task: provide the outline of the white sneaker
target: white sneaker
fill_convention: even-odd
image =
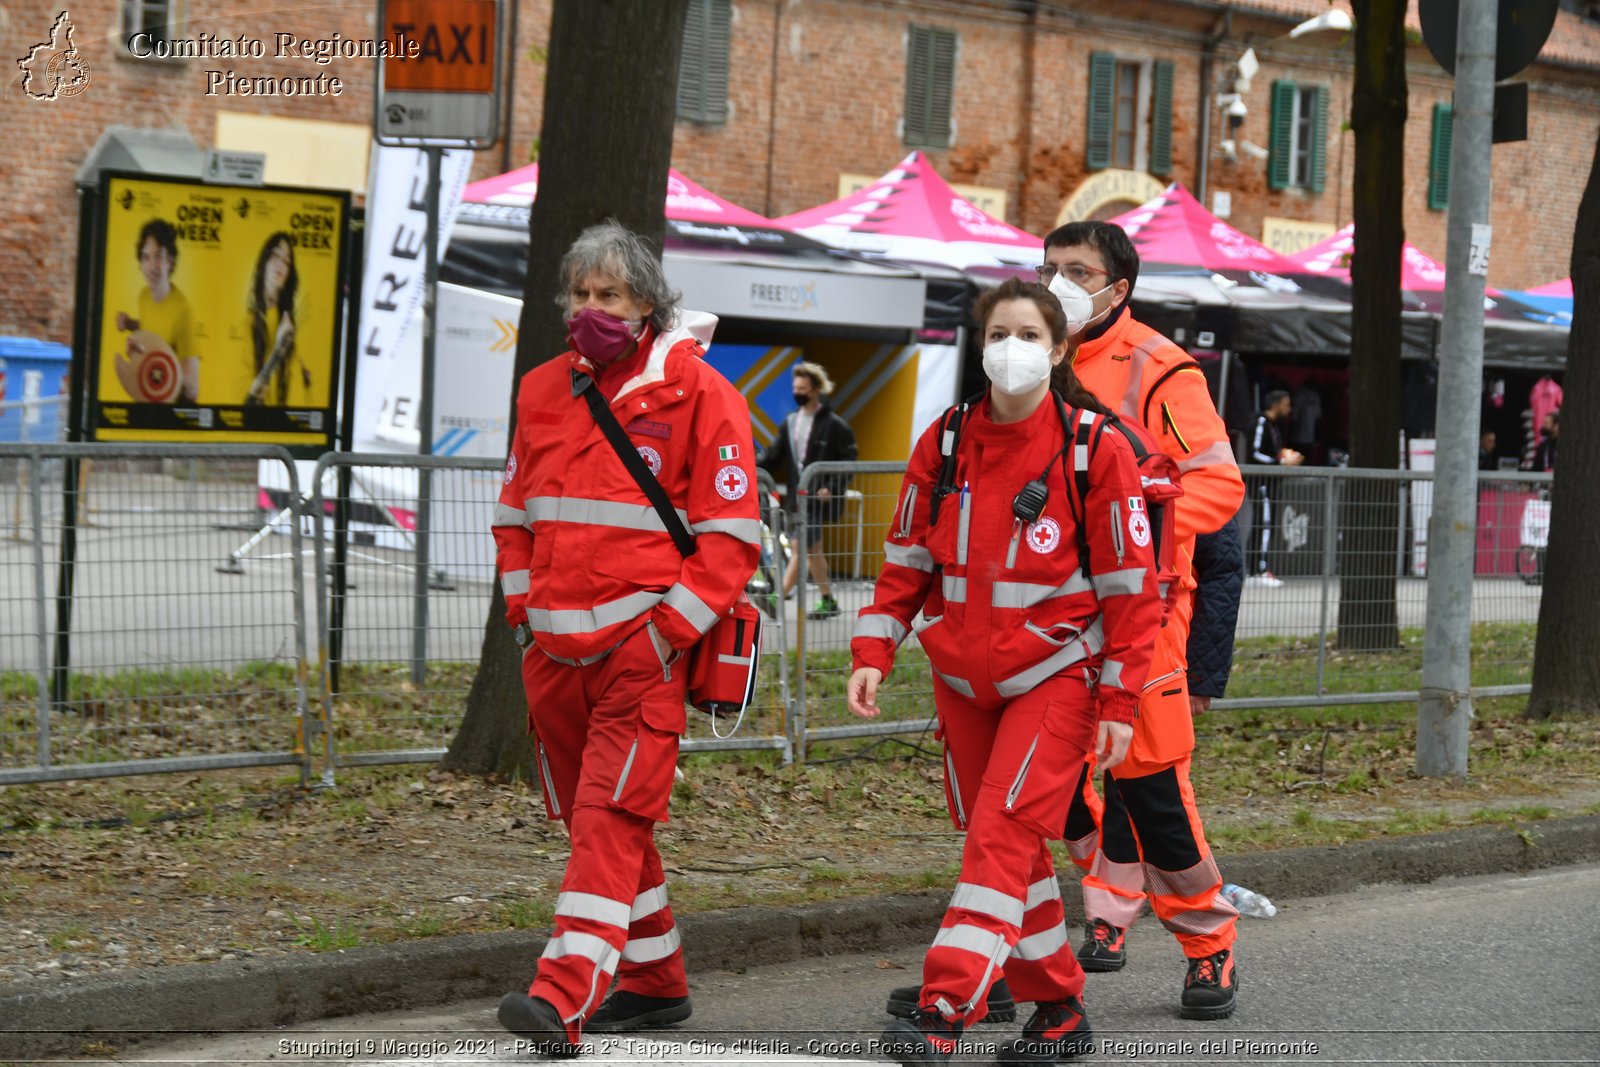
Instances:
[[[1270,571],[1266,571],[1259,574],[1250,576],[1247,580],[1248,582],[1270,588],[1278,588],[1283,586],[1284,582],[1273,575]]]

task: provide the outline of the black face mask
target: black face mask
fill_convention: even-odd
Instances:
[[[812,397],[808,394],[796,392],[793,397],[797,407],[804,407],[810,403]]]

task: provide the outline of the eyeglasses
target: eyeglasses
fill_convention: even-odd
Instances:
[[[1048,285],[1059,272],[1075,284],[1083,285],[1091,280],[1096,274],[1109,276],[1109,271],[1079,263],[1071,263],[1061,266],[1047,263],[1034,267],[1040,284]]]

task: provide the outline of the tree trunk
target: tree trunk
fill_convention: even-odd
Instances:
[[[539,190],[531,211],[528,269],[520,321],[510,420],[515,433],[515,385],[528,370],[566,350],[565,312],[557,304],[560,258],[584,228],[610,218],[660,244],[665,233],[664,206],[675,119],[677,78],[688,0],[556,0],[552,16],[540,145]],[[444,767],[469,773],[529,773],[526,707],[517,651],[503,620],[503,601],[497,590],[486,624],[479,669],[469,694],[464,720],[443,761]]]
[[[1404,138],[1407,109],[1405,0],[1355,0],[1355,79],[1351,116],[1355,141],[1352,353],[1350,362],[1351,466],[1393,470],[1398,467],[1401,399],[1400,266],[1403,240]],[[1396,552],[1401,520],[1397,482],[1348,482],[1339,520],[1343,529],[1338,636],[1340,648],[1360,650],[1390,649],[1398,645],[1396,602]]]
[[[1557,467],[1552,488],[1551,524],[1539,615],[1529,718],[1547,718],[1559,714],[1600,715],[1600,571],[1593,565],[1600,556],[1600,495],[1587,480],[1600,466],[1600,424],[1592,415],[1600,409],[1600,369],[1593,355],[1600,350],[1600,145],[1597,141],[1595,160],[1577,214],[1571,262],[1575,303],[1564,381],[1564,409],[1577,415],[1562,419]]]

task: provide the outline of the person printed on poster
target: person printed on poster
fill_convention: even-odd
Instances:
[[[147,282],[137,298],[137,316],[118,310],[116,317],[116,330],[130,334],[113,365],[118,380],[133,399],[157,403],[195,403],[199,393],[199,360],[192,349],[192,316],[187,296],[174,284],[172,276],[178,260],[177,234],[171,223],[161,218],[151,218],[140,230],[135,250],[140,272]]]

